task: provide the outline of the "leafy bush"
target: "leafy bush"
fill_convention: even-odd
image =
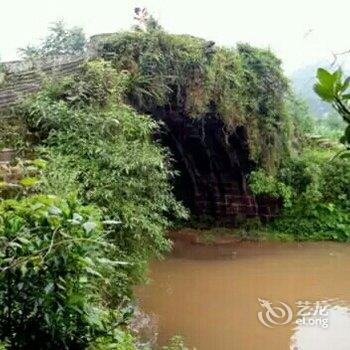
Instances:
[[[271,196],[276,198],[280,198],[283,200],[284,206],[290,206],[291,202],[292,192],[292,187],[288,186],[282,182],[278,181],[274,176],[269,175],[263,170],[259,170],[257,171],[253,171],[250,175],[249,179],[249,183],[250,187],[254,194],[258,196],[263,195]]]
[[[348,242],[350,239],[350,217],[349,212],[338,207],[332,203],[322,203],[311,198],[303,196],[300,200],[293,204],[291,208],[285,211],[281,217],[271,224],[272,229],[278,232],[288,233],[300,240],[331,240]]]
[[[113,246],[106,241],[99,213],[95,208],[82,206],[73,198],[62,200],[57,197],[40,195],[21,200],[5,200],[0,205],[0,298],[2,307],[0,309],[0,339],[8,343],[10,349],[84,349],[89,343],[98,342],[101,338],[109,339],[110,344],[117,344],[120,334],[112,339],[120,320],[120,313],[105,309],[102,290],[109,288],[114,271],[122,262],[106,259],[106,251],[113,250]]]
[[[29,127],[42,137],[41,145],[38,149],[42,156],[50,160],[49,165],[42,181],[45,186],[43,190],[49,193],[65,194],[74,191],[87,203],[95,203],[102,211],[103,215],[112,220],[120,221],[121,225],[113,227],[110,238],[118,247],[123,259],[132,263],[119,269],[115,277],[115,294],[110,299],[118,303],[131,293],[131,285],[142,277],[148,259],[165,251],[170,247],[169,241],[164,237],[164,232],[169,223],[169,218],[186,215],[184,209],[174,199],[168,179],[174,174],[169,170],[168,153],[153,141],[153,134],[157,129],[157,124],[148,117],[138,114],[131,108],[121,104],[122,84],[109,88],[108,83],[113,76],[117,82],[122,82],[125,76],[118,76],[108,63],[92,62],[85,67],[82,75],[71,78],[67,86],[64,81],[49,85],[33,99],[24,105],[21,112],[26,118]],[[87,98],[87,93],[80,94],[81,90],[77,86],[93,87],[91,97]],[[76,95],[72,96],[72,91],[80,91]],[[99,103],[95,103],[90,99],[96,99]]]
[[[323,174],[322,192],[323,200],[326,202],[336,203],[346,210],[350,210],[350,159],[335,158],[332,161],[325,163],[322,170]]]
[[[284,164],[279,173],[279,178],[292,188],[294,193],[290,207],[283,210],[282,215],[271,224],[271,228],[275,231],[279,232],[288,233],[301,240],[327,240],[350,241],[350,220],[349,209],[350,197],[349,188],[350,180],[349,175],[350,161],[347,159],[336,158],[331,160],[328,152],[321,149],[316,150],[314,149],[309,150],[305,149],[303,154]]]
[[[46,162],[41,159],[28,160],[24,161],[17,159],[11,162],[11,164],[4,164],[0,169],[0,199],[12,198],[16,197],[17,198],[27,196],[34,193],[38,193],[39,190],[40,178],[43,171],[46,166]]]
[[[283,160],[277,174],[277,179],[286,185],[291,187],[293,189],[294,195],[299,195],[305,191],[312,181],[313,169],[313,162],[307,162],[302,156],[298,155]]]

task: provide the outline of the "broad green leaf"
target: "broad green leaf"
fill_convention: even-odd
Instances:
[[[83,221],[83,217],[81,215],[77,213],[73,213],[73,220],[76,221],[81,222]]]
[[[325,88],[333,90],[334,85],[337,79],[337,75],[334,75],[322,68],[319,68],[317,72],[317,77],[321,85],[323,85]]]
[[[90,274],[95,276],[103,278],[101,277],[103,277],[100,273],[93,269],[89,267],[87,267],[86,266],[85,271]]]
[[[106,220],[102,222],[105,224],[108,225],[120,225],[122,222],[118,220]]]
[[[333,75],[334,83],[334,84],[339,83],[337,84],[341,83],[342,73],[341,69],[339,69],[335,71],[332,75]]]
[[[315,84],[314,86],[314,90],[319,97],[325,101],[330,102],[332,102],[333,101],[335,96],[334,95],[333,91],[327,88],[320,84]]]

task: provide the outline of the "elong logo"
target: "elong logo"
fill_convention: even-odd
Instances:
[[[258,301],[263,310],[258,312],[258,319],[265,327],[271,328],[288,324],[292,321],[294,314],[292,308],[286,303],[279,300],[276,304],[264,299],[258,298]],[[295,323],[300,326],[319,326],[323,328],[328,328],[328,306],[323,302],[318,301],[314,302],[306,301],[297,301],[295,306],[299,309],[295,314],[296,318]]]

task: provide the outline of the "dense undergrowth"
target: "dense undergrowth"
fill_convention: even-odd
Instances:
[[[131,314],[132,287],[143,280],[149,259],[160,256],[171,247],[164,234],[173,219],[186,217],[186,210],[175,200],[169,180],[175,175],[170,163],[171,155],[152,138],[159,126],[153,119],[142,113],[170,112],[188,118],[216,117],[223,120],[227,134],[234,133],[237,126],[243,126],[247,131],[251,157],[257,167],[250,177],[251,189],[258,195],[270,195],[283,198],[284,208],[280,217],[267,227],[275,234],[302,240],[318,239],[349,240],[350,226],[349,159],[337,158],[330,160],[337,150],[328,147],[323,148],[308,142],[305,133],[312,132],[312,126],[304,115],[305,109],[290,92],[279,61],[271,52],[241,44],[234,49],[218,48],[211,42],[185,35],[171,35],[159,29],[155,30],[126,32],[113,35],[99,43],[98,48],[103,59],[85,64],[79,73],[68,77],[48,80],[41,92],[24,102],[16,112],[36,139],[34,147],[36,156],[45,159],[45,164],[17,194],[15,199],[2,200],[0,207],[0,302],[0,338],[9,349],[110,349],[129,350],[137,348],[128,327],[128,319]],[[184,348],[182,340],[176,337],[168,349]],[[15,138],[16,145],[26,145]]]
[[[39,136],[41,146],[36,151],[50,161],[43,182],[45,192],[64,196],[72,192],[77,193],[87,203],[93,203],[99,207],[108,219],[120,221],[121,225],[110,235],[115,236],[115,241],[125,258],[133,262],[133,268],[128,271],[127,276],[144,274],[142,266],[149,257],[156,256],[169,248],[169,243],[164,237],[164,230],[169,224],[168,217],[186,214],[183,208],[175,201],[168,180],[173,175],[169,169],[166,151],[153,141],[152,136],[158,125],[148,117],[138,114],[131,108],[121,102],[125,79],[107,63],[98,61],[88,64],[78,76],[51,83],[45,89],[23,107],[22,113],[31,129]],[[124,287],[119,285],[117,302],[127,293],[131,281],[127,281]]]
[[[0,283],[0,298],[3,306],[0,336],[10,349],[103,349],[107,348],[125,350],[134,349],[136,345],[126,326],[128,318],[131,314],[130,305],[133,285],[143,280],[149,259],[167,251],[171,246],[164,233],[171,219],[187,215],[184,209],[174,198],[168,181],[171,176],[167,152],[154,141],[152,136],[158,126],[151,118],[139,114],[121,101],[125,85],[125,76],[114,69],[107,62],[97,61],[85,65],[79,75],[49,81],[40,93],[25,102],[17,111],[36,138],[35,155],[46,159],[45,166],[33,183],[32,191],[17,192],[16,199],[3,201],[0,213],[2,254],[0,258],[2,273]]]
[[[0,299],[2,306],[0,313],[0,336],[6,343],[10,349],[75,349],[84,348],[99,349],[98,344],[103,341],[114,344],[127,342],[127,336],[116,328],[123,316],[118,310],[108,307],[102,298],[100,291],[112,283],[118,265],[124,264],[124,262],[106,259],[107,252],[116,249],[104,237],[101,215],[96,208],[81,206],[73,196],[65,200],[52,196],[42,195],[20,200],[8,200],[1,203],[0,211],[1,215]]]
[[[350,79],[344,77],[342,71],[339,69],[332,73],[320,68],[317,73],[317,82],[314,88],[316,93],[325,101],[332,104],[341,121],[337,123],[333,129],[341,135],[338,144],[318,140],[318,144],[312,144],[304,148],[299,156],[289,159],[286,165],[280,169],[280,180],[289,185],[294,193],[292,202],[289,208],[285,208],[281,215],[272,225],[273,229],[301,240],[323,240],[350,241],[350,126],[349,89]]]
[[[269,195],[282,198],[284,202],[284,206],[280,214],[275,220],[264,227],[260,226],[257,231],[262,231],[262,239],[264,230],[269,238],[288,240],[332,240],[346,242],[350,240],[350,160],[337,157],[340,147],[328,147],[323,148],[312,142],[303,147],[302,151],[295,154],[283,162],[277,172],[276,176],[272,177],[261,170],[252,173],[250,177],[251,189],[258,195]]]

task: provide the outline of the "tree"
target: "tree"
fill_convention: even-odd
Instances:
[[[87,41],[82,28],[77,27],[67,28],[64,22],[60,20],[52,24],[49,30],[49,35],[43,39],[40,45],[36,46],[28,45],[27,47],[19,49],[22,56],[27,59],[45,58],[65,55],[74,56],[78,56],[84,53],[85,51]]]

